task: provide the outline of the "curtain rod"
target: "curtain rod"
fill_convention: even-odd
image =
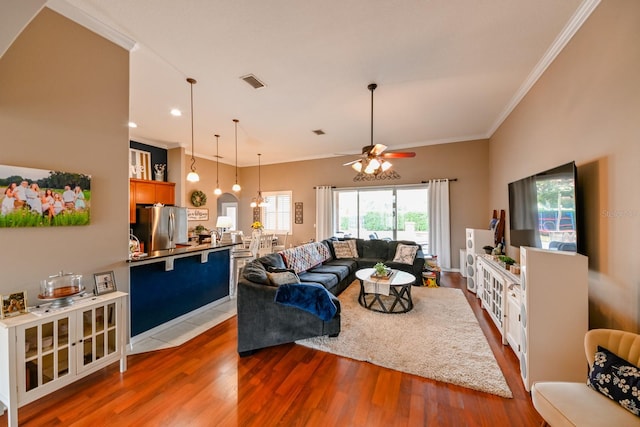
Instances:
[[[434,179],[437,180],[448,180],[450,182],[456,182],[459,180],[456,178],[451,178],[447,179]],[[422,181],[420,182],[422,183],[428,183],[429,181],[424,180]]]
[[[317,189],[320,187],[318,186],[314,186],[313,189]],[[332,189],[337,187],[335,186],[331,186]]]

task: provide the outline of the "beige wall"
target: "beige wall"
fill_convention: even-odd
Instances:
[[[640,3],[636,0],[604,0],[526,97],[490,140],[491,205],[507,205],[507,183],[572,160],[578,164],[579,192],[583,199],[584,240],[590,268],[590,327],[608,327],[637,331],[639,327],[640,274],[636,244],[640,239],[640,203],[636,186],[640,181],[640,48]],[[514,247],[511,252],[518,255]]]
[[[0,131],[2,142],[0,164],[92,174],[92,212],[90,226],[75,227],[0,229],[0,256],[3,274],[0,284],[0,294],[26,289],[30,305],[36,303],[40,280],[61,270],[83,273],[85,286],[93,290],[93,273],[115,270],[118,289],[128,290],[129,273],[125,261],[128,254],[128,153],[129,57],[128,52],[48,9],[44,9],[28,26],[0,59]]]
[[[183,194],[177,195],[177,204],[190,208],[194,207],[191,202],[191,194],[197,190],[204,192],[207,197],[207,205],[200,207],[209,209],[209,221],[189,221],[189,227],[194,227],[200,224],[211,230],[215,228],[218,210],[218,199],[223,197],[227,201],[235,196],[231,188],[235,181],[235,166],[231,166],[223,163],[219,163],[219,184],[223,194],[219,196],[214,195],[213,192],[216,187],[216,162],[208,159],[196,157],[196,169],[200,177],[200,181],[196,183],[187,182],[186,177],[187,171],[190,171],[191,160],[191,156],[183,155],[182,176],[173,178],[184,190]]]
[[[315,238],[315,195],[314,186],[327,185],[338,187],[348,187],[415,184],[425,180],[437,178],[458,178],[450,186],[452,266],[459,267],[459,249],[464,248],[464,231],[465,227],[488,228],[491,215],[488,190],[489,170],[486,166],[489,158],[488,140],[480,140],[413,148],[417,156],[412,159],[397,159],[392,162],[402,178],[398,180],[370,182],[362,184],[353,182],[355,172],[350,167],[342,166],[345,162],[353,160],[354,156],[286,163],[261,166],[261,191],[293,191],[293,202],[303,202],[304,213],[304,221],[302,225],[293,224],[293,237],[288,242],[299,243]],[[248,231],[252,220],[251,198],[256,196],[258,187],[258,167],[241,168],[241,183],[243,187],[240,197],[241,229]],[[506,209],[505,205],[494,208]],[[242,153],[239,155],[252,155],[249,153]]]

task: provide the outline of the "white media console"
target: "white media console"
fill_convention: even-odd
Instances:
[[[520,247],[521,275],[515,275],[505,269],[499,262],[489,255],[476,255],[475,274],[477,281],[477,295],[501,334],[503,344],[511,346],[520,361],[521,376],[527,392],[535,381],[584,381],[587,374],[587,366],[581,363],[584,357],[583,338],[588,329],[588,272],[587,257],[573,252],[553,251],[524,247]]]

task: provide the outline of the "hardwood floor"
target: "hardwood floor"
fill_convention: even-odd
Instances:
[[[239,358],[236,351],[236,317],[230,319],[177,348],[129,356],[127,372],[121,374],[116,363],[57,392],[19,409],[19,421],[21,426],[212,426],[421,426],[539,426],[542,420],[535,410],[519,376],[518,361],[511,349],[502,345],[499,334],[473,294],[464,290],[514,395],[512,400],[375,366],[291,344],[265,349],[245,358]],[[464,289],[464,279],[457,273],[442,273],[442,286]],[[6,414],[0,418],[0,425],[6,425]]]

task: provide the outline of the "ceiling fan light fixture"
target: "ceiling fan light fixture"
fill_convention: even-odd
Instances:
[[[383,179],[399,179],[400,177],[398,173],[391,170],[393,164],[389,162],[384,158],[400,158],[415,157],[415,152],[399,152],[383,153],[388,147],[382,143],[374,144],[373,130],[374,110],[374,91],[377,87],[377,84],[371,82],[367,87],[371,94],[370,145],[362,147],[362,154],[361,159],[343,164],[343,166],[349,165],[358,173],[354,179],[355,182]]]
[[[198,82],[192,78],[187,78],[186,80],[190,85],[190,95],[191,117],[191,170],[186,177],[187,181],[192,182],[199,182],[200,178],[196,171],[195,165],[194,148],[194,138],[193,115],[193,85]]]
[[[380,161],[376,158],[372,158],[369,162],[364,171],[364,173],[368,174],[372,174],[376,172],[380,167]]]

